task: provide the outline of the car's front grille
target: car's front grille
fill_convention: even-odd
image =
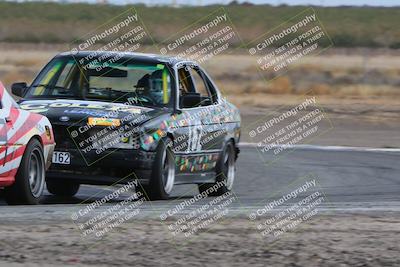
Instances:
[[[53,125],[53,129],[57,148],[66,149],[71,149],[76,148],[83,149],[90,146],[92,144],[97,142],[97,148],[102,146],[110,148],[117,148],[138,149],[140,146],[140,134],[135,132],[135,133],[123,135],[123,133],[116,135],[117,129],[111,131],[107,131],[103,130],[107,127],[94,127],[85,132],[80,133],[79,126],[57,125]],[[96,149],[94,146],[90,149]],[[126,139],[122,137],[130,137]]]

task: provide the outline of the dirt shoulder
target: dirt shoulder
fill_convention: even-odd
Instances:
[[[400,99],[387,97],[368,97],[336,98],[329,96],[317,96],[318,106],[322,108],[332,124],[332,129],[312,140],[309,144],[320,145],[330,145],[387,148],[400,148],[400,114]],[[248,100],[246,97],[237,98],[233,96],[228,98],[237,105],[241,111],[244,131],[255,122],[262,120],[273,114],[278,114],[276,110],[288,110],[289,108],[299,104],[300,96],[290,95],[251,95]],[[242,131],[242,142],[252,142],[251,138]],[[251,106],[245,103],[251,99],[253,101]]]
[[[210,231],[197,234],[192,240],[172,240],[165,226],[158,221],[150,220],[127,223],[107,235],[104,240],[95,243],[81,238],[73,225],[67,223],[42,225],[35,223],[28,225],[17,224],[0,226],[2,248],[0,252],[0,266],[17,266],[27,265],[36,266],[55,265],[121,266],[125,265],[146,266],[188,266],[242,266],[246,265],[257,266],[399,266],[400,245],[398,239],[400,232],[400,214],[374,215],[322,215],[306,223],[299,225],[295,232],[285,234],[281,239],[273,243],[267,243],[247,219],[230,218],[212,227]],[[12,261],[16,265],[9,265]]]

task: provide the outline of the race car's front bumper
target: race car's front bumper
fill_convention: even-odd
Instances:
[[[133,179],[138,179],[144,184],[148,183],[155,156],[155,152],[149,152],[141,150],[127,149],[114,149],[108,150],[99,155],[94,150],[89,152],[85,153],[77,149],[62,149],[56,147],[55,151],[60,152],[68,152],[70,155],[70,164],[61,164],[53,163],[46,174],[46,179],[52,179],[73,180],[79,183],[90,184],[97,184],[110,185],[116,183],[125,183]]]

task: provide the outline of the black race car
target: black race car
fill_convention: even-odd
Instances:
[[[133,179],[140,182],[140,188],[152,199],[167,199],[174,185],[192,183],[199,185],[199,190],[210,195],[221,195],[232,189],[235,172],[235,162],[239,153],[238,144],[240,136],[240,115],[238,109],[223,98],[213,82],[203,69],[194,62],[168,57],[146,54],[89,51],[76,53],[62,53],[53,58],[38,75],[30,86],[25,83],[15,83],[12,87],[12,93],[23,98],[19,101],[21,108],[47,116],[52,124],[55,136],[56,144],[51,167],[46,176],[48,191],[56,195],[73,196],[78,191],[80,184],[106,185],[127,183]]]

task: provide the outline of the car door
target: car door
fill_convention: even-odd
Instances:
[[[179,96],[179,108],[180,112],[177,122],[180,126],[175,132],[175,150],[178,172],[185,173],[198,173],[211,172],[214,170],[216,162],[221,146],[221,135],[214,138],[213,134],[218,129],[214,127],[213,118],[214,107],[201,73],[197,71],[196,65],[186,64],[178,68]],[[194,106],[184,106],[180,100],[186,94],[200,94],[201,98],[201,103]]]
[[[6,171],[5,167],[7,151],[7,123],[6,119],[8,115],[8,113],[5,108],[3,104],[3,93],[5,92],[0,92],[0,177],[4,177],[8,175],[8,171]],[[3,89],[1,88],[0,88],[1,91]]]
[[[19,162],[14,160],[15,156],[15,152],[19,146],[14,143],[11,139],[10,133],[11,135],[14,130],[15,117],[17,113],[17,105],[10,95],[6,91],[3,85],[0,82],[0,104],[1,102],[0,111],[0,148],[0,176],[5,177],[12,174],[11,170],[15,170],[18,166]]]
[[[195,93],[194,83],[187,65],[186,64],[182,64],[177,68],[178,96],[179,113],[174,118],[174,124],[176,125],[174,133],[174,149],[176,161],[177,172],[183,174],[192,174],[200,171],[199,166],[199,157],[203,154],[200,143],[202,132],[202,120],[199,107],[186,107],[182,106],[182,96]],[[186,177],[185,180],[190,179]]]
[[[202,128],[203,132],[201,138],[201,146],[203,151],[208,154],[212,154],[220,151],[223,147],[224,141],[227,134],[225,125],[224,124],[224,111],[220,105],[217,92],[210,82],[208,81],[204,72],[197,66],[194,65],[190,67],[190,71],[195,87],[195,91],[200,94],[202,100],[201,109],[203,110],[202,115]]]
[[[195,114],[195,109],[189,108],[183,108],[181,101],[181,97],[184,95],[189,94],[194,92],[194,87],[192,79],[189,72],[186,67],[186,65],[182,65],[177,69],[178,77],[178,96],[179,108],[180,112],[174,117],[176,125],[175,138],[176,142],[175,146],[176,154],[187,154],[195,152],[196,150],[192,145],[191,140],[189,140],[193,133],[193,129],[202,124],[191,117]]]

